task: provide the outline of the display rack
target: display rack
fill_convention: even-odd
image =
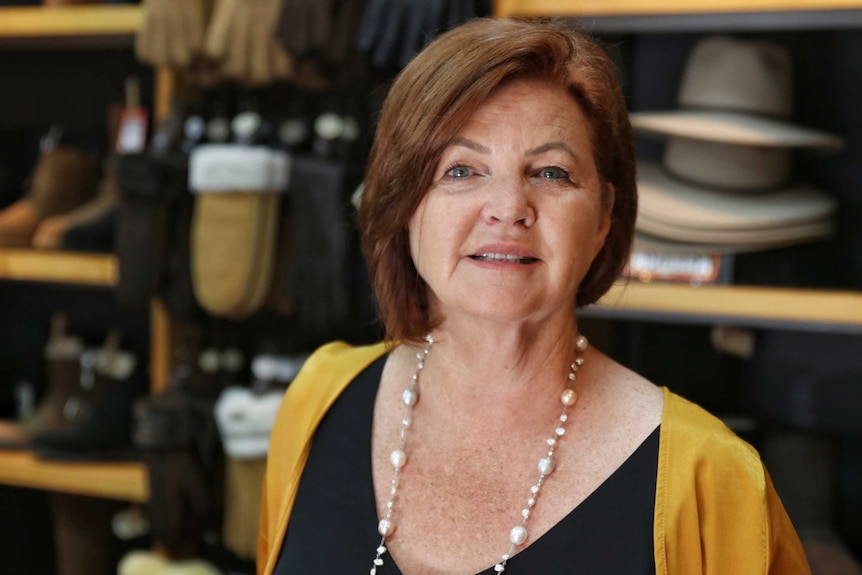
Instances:
[[[647,320],[677,323],[730,323],[747,326],[855,333],[862,333],[862,292],[760,287],[632,282],[614,287],[598,304],[585,310],[584,316],[629,320]],[[835,26],[845,28],[862,27],[862,0],[495,0],[495,15],[499,17],[526,16],[575,18],[595,30],[624,31],[630,33],[654,30],[679,30],[692,31],[712,29],[736,30],[755,28],[811,29]]]
[[[41,45],[60,38],[85,41],[100,46],[121,42],[130,44],[140,24],[142,14],[140,6],[102,5],[98,6],[42,7],[0,7],[0,43],[28,41],[28,45]],[[46,462],[25,451],[0,451],[0,484],[48,490],[54,492],[142,502],[148,499],[148,485],[145,467],[137,463],[86,463]],[[44,284],[110,288],[116,284],[118,276],[117,260],[113,255],[10,249],[0,249],[0,281],[35,282]],[[161,346],[163,338],[158,330],[153,330],[153,342]]]
[[[0,7],[0,38],[6,39],[27,38],[78,37],[124,37],[131,39],[140,26],[142,15],[140,6],[130,5],[92,5],[86,6],[43,7]]]
[[[631,283],[615,285],[596,305],[585,310],[583,316],[613,319],[659,321],[672,323],[727,324],[749,327],[791,329],[840,333],[862,333],[862,293],[842,291],[720,285],[697,285],[662,283],[644,283],[633,281]]]
[[[0,484],[12,486],[40,489],[56,492],[136,502],[146,502],[149,496],[147,477],[144,467],[138,463],[101,462],[97,463],[42,461],[28,451],[8,451],[0,450]]]
[[[0,249],[0,280],[9,281],[21,281],[102,287],[111,287],[116,284],[118,273],[116,258],[112,255],[43,251],[20,249]]]
[[[769,12],[773,13],[790,12],[809,12],[853,10],[862,8],[862,3],[858,0],[665,0],[495,0],[495,14],[502,17],[519,16],[591,17],[653,15],[708,14]]]

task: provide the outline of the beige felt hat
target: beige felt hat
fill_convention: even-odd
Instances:
[[[660,166],[651,162],[638,162],[639,209],[636,226],[638,230],[673,241],[735,245],[743,249],[762,249],[828,237],[833,233],[833,218],[837,205],[836,199],[817,189],[802,183],[756,194],[741,194],[704,188],[674,177]]]
[[[793,109],[792,67],[789,55],[781,46],[770,42],[742,40],[723,36],[710,36],[698,43],[689,56],[678,93],[679,110],[631,113],[631,119],[634,129],[650,134],[678,136],[693,139],[767,147],[836,149],[843,146],[843,140],[836,135],[795,125],[791,121]]]

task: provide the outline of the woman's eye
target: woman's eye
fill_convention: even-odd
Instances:
[[[472,171],[470,167],[460,165],[450,168],[446,173],[446,175],[453,178],[464,178],[472,175]]]
[[[568,176],[568,172],[562,168],[550,166],[541,169],[538,174],[540,178],[547,179],[566,179]]]

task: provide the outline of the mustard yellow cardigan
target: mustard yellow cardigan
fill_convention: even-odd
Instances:
[[[666,390],[661,424],[654,521],[654,555],[657,575],[788,575],[811,574],[802,547],[756,451],[705,410]],[[387,351],[383,344],[365,347],[352,347],[343,343],[332,343],[315,352],[287,391],[272,432],[261,507],[257,562],[258,575],[271,575],[277,562],[301,475],[311,447],[311,439],[320,420],[345,387],[366,367]]]

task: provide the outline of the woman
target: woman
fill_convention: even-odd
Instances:
[[[756,452],[705,411],[646,381],[590,347],[578,331],[576,308],[595,302],[609,288],[627,258],[636,211],[633,137],[612,63],[591,39],[547,22],[478,20],[449,32],[427,47],[397,78],[383,107],[358,215],[365,250],[388,341],[365,349],[335,343],[318,350],[286,393],[272,437],[264,495],[258,560],[260,573],[482,574],[509,573],[748,574],[809,572],[801,547]]]

